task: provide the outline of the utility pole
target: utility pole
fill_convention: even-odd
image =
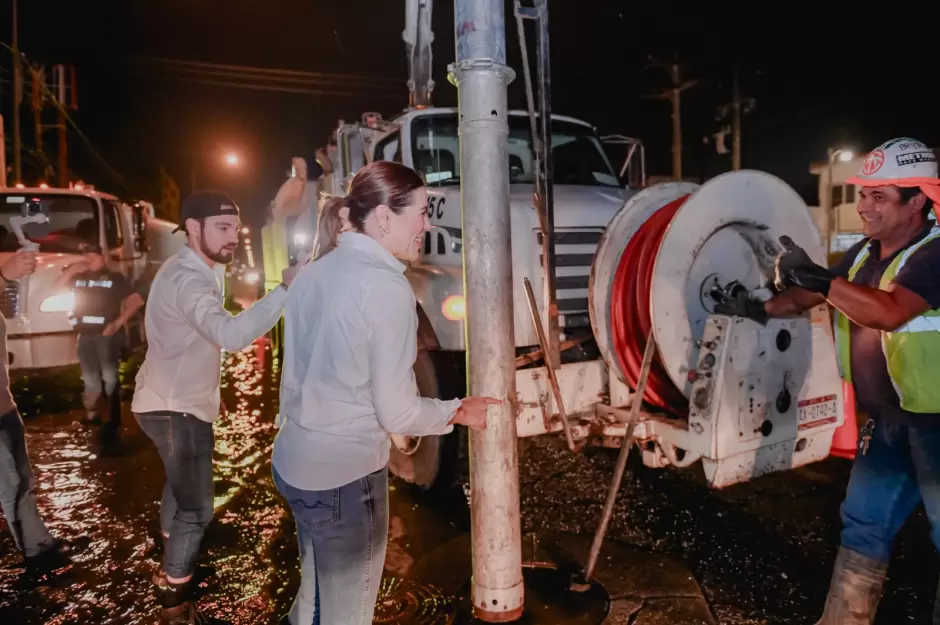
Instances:
[[[21,61],[18,40],[18,23],[17,0],[12,0],[12,37],[13,59],[13,136],[14,182],[22,182],[21,155],[20,114],[20,105],[22,98],[22,74]]]
[[[43,143],[42,134],[43,130],[42,121],[42,113],[44,108],[45,98],[45,80],[44,73],[41,67],[31,65],[30,67],[34,129],[34,141],[36,152],[43,152]]]
[[[474,618],[490,623],[515,621],[522,616],[524,594],[522,568],[520,510],[516,417],[514,408],[515,386],[515,354],[509,196],[507,88],[516,75],[506,64],[504,0],[455,0],[456,62],[448,68],[452,82],[458,86],[461,177],[461,209],[464,238],[464,290],[467,302],[466,336],[469,394],[502,399],[502,405],[490,407],[487,429],[470,433],[472,574],[471,595]]]
[[[681,118],[681,96],[682,92],[698,84],[698,80],[683,80],[681,64],[675,62],[667,64],[657,60],[651,60],[650,65],[666,69],[670,75],[671,86],[660,93],[649,97],[670,100],[672,108],[672,131],[673,135],[672,160],[672,175],[675,180],[682,180],[682,141]]]
[[[741,154],[742,150],[742,118],[754,108],[755,98],[743,98],[741,94],[739,75],[739,68],[735,66],[732,85],[732,98],[730,102],[719,107],[716,119],[724,124],[722,130],[714,135],[716,140],[719,154],[728,153],[724,146],[724,137],[731,132],[731,166],[734,171],[740,170],[742,166]],[[730,114],[731,119],[729,128],[726,121]]]
[[[57,89],[57,127],[59,132],[58,167],[59,187],[64,188],[68,186],[67,143],[67,137],[66,114],[65,110],[66,104],[66,65],[55,65],[55,73]]]
[[[732,128],[732,171],[738,171],[741,167],[741,102],[740,97],[738,68],[735,65],[733,80],[733,84],[732,107],[733,111]]]
[[[5,143],[4,120],[2,114],[0,114],[0,189],[7,187],[7,176],[5,154]]]

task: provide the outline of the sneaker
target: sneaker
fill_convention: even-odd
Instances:
[[[56,548],[60,554],[69,558],[70,558],[84,551],[91,543],[91,539],[87,536],[83,535],[70,540],[59,540],[54,548]]]
[[[50,563],[64,561],[71,561],[72,557],[82,552],[90,545],[91,541],[89,537],[85,536],[80,536],[74,539],[68,540],[59,539],[50,545],[37,555],[25,557],[27,568],[41,566],[48,562]]]
[[[70,540],[59,540],[37,555],[25,557],[24,583],[37,583],[45,579],[54,572],[70,567],[73,563],[72,557],[87,548],[91,541],[86,535]]]

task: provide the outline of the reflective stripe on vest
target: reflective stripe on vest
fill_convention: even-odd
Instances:
[[[918,413],[940,413],[940,309],[931,309],[892,332],[881,332],[881,340],[890,379],[899,397],[902,410]],[[850,319],[836,310],[834,322],[837,354],[840,373],[847,382],[852,382],[851,369]],[[929,242],[940,237],[940,227],[934,227],[926,237],[906,249],[891,262],[880,279],[879,288],[884,290],[898,274],[913,253]],[[848,272],[847,280],[852,281],[870,256],[870,242],[861,249]]]

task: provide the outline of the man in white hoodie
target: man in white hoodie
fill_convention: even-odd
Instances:
[[[159,589],[162,622],[176,624],[202,622],[192,598],[192,579],[205,529],[213,517],[213,424],[219,416],[220,402],[221,351],[241,350],[271,329],[281,316],[290,282],[303,263],[282,271],[283,282],[251,307],[237,315],[230,314],[223,306],[224,266],[232,261],[240,229],[239,210],[233,201],[223,193],[202,190],[184,200],[181,227],[187,236],[187,244],[163,265],[154,280],[146,306],[145,319],[149,348],[137,377],[132,409],[143,431],[153,440],[163,461],[167,478],[161,505],[161,525],[165,548],[163,565],[153,578]]]

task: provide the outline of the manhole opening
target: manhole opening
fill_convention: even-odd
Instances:
[[[608,593],[600,583],[592,581],[588,589],[582,592],[573,591],[570,587],[573,580],[580,579],[574,575],[577,571],[573,568],[541,563],[523,565],[524,591],[524,610],[522,618],[512,622],[519,625],[598,625],[607,617],[610,601]],[[460,594],[460,619],[458,623],[470,625],[477,625],[483,622],[468,616],[471,612],[470,603],[470,587],[468,583]]]

